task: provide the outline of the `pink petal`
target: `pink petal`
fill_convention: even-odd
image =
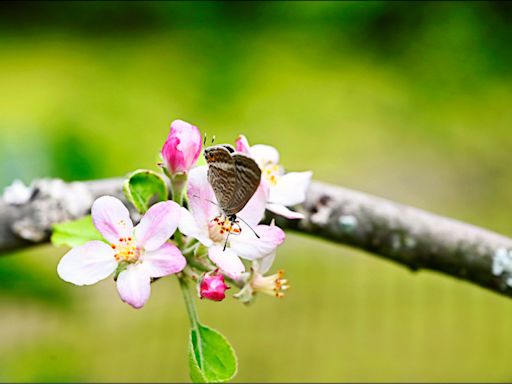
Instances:
[[[188,123],[181,120],[174,120],[171,125],[171,129],[168,137],[161,151],[162,157],[170,173],[185,172],[192,168],[199,156],[202,148],[202,138],[198,128]]]
[[[223,250],[223,246],[218,245],[214,245],[209,248],[209,258],[226,274],[232,278],[237,279],[245,270],[244,265],[240,259],[234,251],[229,248]]]
[[[244,135],[239,135],[235,142],[235,145],[236,151],[243,153],[250,156],[251,155],[250,151],[250,147],[248,141]]]
[[[143,257],[143,262],[145,265],[150,277],[161,277],[180,272],[186,265],[186,260],[179,249],[174,245],[166,241],[160,248],[145,253]]]
[[[243,229],[240,235],[230,237],[230,246],[240,257],[251,260],[263,257],[273,252],[278,245],[282,244],[285,238],[285,234],[280,228],[276,226],[260,225],[254,228],[260,238],[257,238],[253,232],[246,226],[241,225]]]
[[[124,271],[119,274],[117,281],[117,290],[122,300],[135,308],[141,308],[150,296],[150,277],[148,272],[146,269],[144,264],[138,263],[140,264],[130,264]]]
[[[189,205],[189,209],[196,221],[200,226],[207,225],[214,217],[218,216],[219,212],[218,208],[215,204],[217,203],[213,190],[210,185],[207,178],[207,166],[193,168],[189,173],[188,180],[188,190],[187,192]]]
[[[276,214],[284,217],[290,219],[302,219],[304,218],[304,214],[297,212],[293,211],[289,209],[283,205],[277,204],[267,204],[266,208]]]
[[[172,236],[178,226],[180,214],[180,208],[178,204],[172,201],[164,201],[151,206],[134,230],[137,245],[149,251],[157,249]]]
[[[114,244],[118,243],[120,238],[126,238],[132,236],[133,226],[132,222],[130,218],[128,209],[123,204],[120,200],[112,196],[103,196],[97,199],[96,199],[92,206],[91,211],[93,222],[95,226],[108,242]]]
[[[212,245],[212,241],[209,237],[209,232],[208,225],[205,223],[201,226],[197,223],[195,219],[189,211],[185,208],[181,206],[180,219],[179,226],[178,227],[180,232],[187,236],[190,236],[200,241],[204,246],[208,247]]]
[[[268,203],[277,204],[288,206],[292,206],[304,202],[306,198],[306,193],[310,183],[312,175],[312,172],[308,171],[309,172],[290,172],[278,178],[276,185],[270,188]]]
[[[265,183],[261,183],[255,193],[244,208],[236,216],[240,217],[253,227],[257,225],[263,218],[265,212],[267,199],[267,187]]]
[[[267,145],[259,144],[251,146],[250,149],[251,155],[255,161],[256,160],[260,166],[264,165],[268,163],[275,164],[279,164],[279,153],[276,148]]]
[[[61,279],[79,286],[93,284],[107,277],[114,272],[117,266],[117,262],[114,257],[115,253],[113,249],[102,241],[91,241],[83,245],[72,249],[63,256],[58,265],[57,272]]]

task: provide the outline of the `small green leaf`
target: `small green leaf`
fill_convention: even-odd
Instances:
[[[151,205],[153,203],[160,201],[166,200],[168,196],[167,184],[161,175],[155,172],[148,170],[137,170],[128,176],[123,185],[123,191],[126,197],[135,207],[140,213],[145,213]]]
[[[52,228],[51,242],[56,246],[66,245],[71,247],[80,246],[91,240],[100,240],[104,241],[103,237],[95,227],[92,221],[92,217],[89,215],[74,221],[70,221],[54,224]]]
[[[234,377],[237,371],[237,361],[235,353],[232,347],[223,335],[217,331],[204,325],[198,324],[198,328],[192,329],[190,334],[189,355],[189,361],[190,377],[193,382],[224,382],[229,380]]]

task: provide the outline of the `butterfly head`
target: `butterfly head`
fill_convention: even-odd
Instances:
[[[223,156],[229,155],[229,156],[235,152],[234,147],[228,144],[223,144],[221,145],[211,146],[204,149],[204,156],[206,161],[210,164],[221,160]]]

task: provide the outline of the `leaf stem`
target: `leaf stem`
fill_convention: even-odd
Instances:
[[[189,286],[185,277],[183,276],[178,278],[182,292],[185,304],[189,318],[192,329],[198,330],[200,324],[199,319],[194,302]]]

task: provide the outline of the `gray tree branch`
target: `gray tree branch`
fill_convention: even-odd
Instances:
[[[430,269],[468,281],[512,297],[512,239],[484,229],[360,192],[319,182],[312,182],[305,203],[299,208],[306,216],[301,220],[289,220],[268,214],[268,220],[274,218],[280,227],[358,248],[409,267],[411,270]],[[79,218],[88,213],[95,198],[107,194],[116,196],[124,200],[121,178],[67,183],[57,179],[43,179],[35,181],[29,188],[16,184],[7,189],[0,201],[0,253],[4,254],[9,251],[48,241],[52,223]]]

